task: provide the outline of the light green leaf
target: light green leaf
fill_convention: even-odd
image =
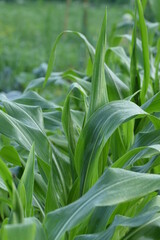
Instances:
[[[113,163],[112,167],[119,168],[131,166],[138,160],[142,158],[150,158],[155,155],[158,155],[160,152],[160,144],[156,144],[156,145],[145,146],[143,147],[135,148],[129,151],[120,158],[114,163]]]
[[[13,183],[12,189],[13,193],[12,200],[12,211],[10,216],[9,221],[8,223],[10,224],[14,224],[23,223],[24,219],[24,214],[21,200],[18,192],[14,184]]]
[[[14,184],[12,180],[12,176],[9,170],[3,161],[0,158],[0,175],[6,185],[11,198],[12,204],[12,212],[9,221],[13,223],[21,223],[23,220],[23,211],[21,201],[19,197],[18,193]]]
[[[31,219],[31,217],[29,218],[25,218],[24,221],[25,224],[31,224],[31,223],[35,225],[36,225],[36,232],[34,240],[48,240],[48,239],[44,230],[41,223],[37,218],[33,217]],[[31,238],[27,239],[30,240],[30,239]]]
[[[0,151],[0,157],[4,160],[17,166],[21,166],[21,160],[19,155],[16,149],[12,146],[4,146]]]
[[[156,94],[142,105],[141,108],[147,112],[149,113],[158,112],[159,112],[160,96],[160,92],[159,92]]]
[[[22,224],[18,224],[6,225],[4,226],[2,234],[2,240],[15,240],[19,239],[28,240],[35,240],[36,229],[36,225],[33,223],[20,223]]]
[[[12,183],[13,184],[12,180],[12,176],[9,170],[4,162],[0,159],[0,175],[4,182],[8,190],[8,191],[12,197],[12,185],[13,187]]]

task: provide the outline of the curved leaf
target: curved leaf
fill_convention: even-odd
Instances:
[[[155,155],[160,154],[160,145],[158,144],[156,145],[145,146],[143,147],[135,148],[129,151],[120,158],[114,163],[113,163],[112,167],[119,168],[123,167],[125,168],[127,166],[132,165],[138,160],[142,158],[149,158]]]
[[[44,131],[43,126],[42,113],[40,110],[40,108],[27,106],[8,101],[4,101],[4,105],[8,113],[7,115],[4,111],[0,111],[0,132],[5,135],[13,139],[26,149],[29,151],[34,141],[35,143],[35,149],[36,153],[41,159],[47,163],[48,163],[49,159],[49,143]]]
[[[96,111],[91,117],[85,127],[82,131],[79,138],[76,149],[75,156],[75,164],[78,175],[81,177],[81,193],[86,191],[95,183],[98,178],[98,160],[101,152],[106,143],[109,138],[119,125],[133,118],[138,117],[147,116],[147,113],[146,113],[136,105],[133,102],[125,101],[117,101],[109,103],[104,106]]]
[[[132,234],[132,238],[134,236],[135,238],[132,239],[137,239],[134,235],[134,231],[136,233],[144,229],[152,223],[156,222],[159,218],[160,220],[160,216],[157,218],[156,212],[157,214],[160,210],[159,206],[160,200],[159,196],[150,201],[144,208],[141,213],[136,216],[132,218],[118,215],[117,214],[113,222],[105,231],[98,233],[94,234],[82,235],[75,238],[75,240],[101,240],[105,239],[109,240],[112,239],[112,238],[115,233],[116,227],[119,226],[127,227],[135,229],[131,235],[130,234],[129,233],[129,238],[122,238],[125,239],[130,239],[130,238]]]
[[[137,198],[141,197],[160,188],[160,176],[155,174],[145,174],[137,173],[120,169],[107,169],[94,186],[83,196],[75,202],[63,208],[61,208],[46,215],[43,223],[45,228],[48,235],[48,240],[59,240],[63,236],[65,232],[71,229],[83,221],[96,206],[110,206]]]
[[[129,88],[122,82],[110,68],[105,64],[104,66],[105,68],[106,82],[110,101],[112,100],[121,99],[128,96],[129,92]],[[48,67],[44,83],[44,87],[47,82],[51,74],[52,70],[53,63],[55,58],[55,55],[56,47],[58,43],[63,35],[63,34],[68,33],[74,34],[80,38],[84,43],[86,46],[90,57],[93,64],[94,60],[95,50],[94,48],[88,41],[84,35],[78,32],[74,31],[65,31],[60,34],[55,41],[55,42],[52,49],[48,65]]]

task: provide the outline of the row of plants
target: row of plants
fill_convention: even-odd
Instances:
[[[14,93],[0,94],[0,221],[0,239],[5,240],[27,239],[36,240],[91,240],[106,240],[149,239],[158,240],[160,231],[160,199],[159,195],[160,185],[160,96],[159,90],[160,56],[159,23],[151,23],[144,20],[144,4],[142,7],[141,0],[136,0],[135,5],[135,13],[130,12],[131,18],[130,24],[133,28],[132,34],[114,36],[112,47],[107,46],[107,9],[104,17],[96,49],[92,46],[84,35],[78,32],[68,31],[62,33],[57,37],[52,50],[45,79],[41,78],[34,80],[28,85],[23,94],[18,95]],[[86,47],[89,57],[86,74],[73,70],[68,70],[64,72],[52,72],[56,48],[64,33],[77,36]],[[43,97],[47,89],[58,89],[62,96],[54,101],[49,101]]]
[[[35,78],[38,78],[36,69],[40,66],[39,70],[39,75],[43,74],[43,66],[48,63],[48,59],[54,40],[59,33],[67,29],[70,29],[82,32],[87,31],[87,37],[91,40],[93,45],[96,45],[99,29],[101,22],[101,17],[104,12],[104,5],[101,5],[97,8],[91,5],[87,8],[87,22],[83,18],[84,13],[83,4],[73,1],[68,10],[64,3],[52,2],[45,2],[42,4],[28,2],[24,4],[9,4],[1,3],[0,10],[0,91],[11,91],[12,89],[23,90],[27,86],[29,82]],[[87,58],[84,45],[74,37],[65,36],[60,43],[57,49],[57,55],[59,56],[54,66],[54,71],[64,71],[65,69],[72,68],[78,69],[82,71],[85,67]],[[118,5],[108,5],[108,17],[110,20],[108,31],[108,35],[110,35],[112,25],[120,20],[126,7],[122,6],[120,11]],[[113,19],[109,17],[114,14],[116,17]]]

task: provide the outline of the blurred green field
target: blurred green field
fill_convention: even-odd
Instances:
[[[8,91],[11,86],[15,88],[17,87],[15,82],[19,81],[20,83],[27,82],[34,77],[32,73],[33,69],[37,67],[44,62],[48,62],[51,49],[53,43],[58,34],[64,30],[66,26],[65,19],[66,5],[61,3],[44,3],[12,4],[0,3],[0,78],[4,80],[8,83]],[[60,43],[57,52],[57,57],[54,68],[55,71],[60,71],[65,69],[74,67],[75,69],[82,70],[86,64],[85,50],[83,45],[76,37],[70,36],[65,36]],[[88,6],[87,36],[90,42],[95,46],[101,23],[101,16],[103,15],[105,6],[104,5],[96,6]],[[67,29],[83,32],[83,5],[75,2],[70,5],[69,16]],[[125,6],[108,5],[108,37],[110,34],[113,26],[121,19],[126,8]]]

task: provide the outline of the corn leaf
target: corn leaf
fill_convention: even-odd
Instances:
[[[47,214],[43,223],[46,230],[48,236],[48,240],[59,240],[63,236],[65,232],[71,229],[80,223],[86,217],[87,217],[96,206],[110,206],[137,198],[141,197],[160,188],[160,176],[155,174],[142,174],[128,171],[120,169],[107,169],[94,186],[83,196],[75,202],[65,207],[52,212]]]
[[[49,145],[48,140],[42,127],[43,123],[42,122],[42,114],[40,110],[40,108],[34,107],[34,108],[19,104],[8,101],[4,101],[4,105],[8,114],[2,111],[0,111],[0,132],[5,135],[12,138],[13,139],[26,149],[29,151],[34,141],[35,143],[35,151],[37,155],[47,163],[48,163],[49,155]]]
[[[12,176],[9,170],[3,161],[0,159],[0,175],[4,182],[7,188],[9,193],[12,195],[12,183],[13,185],[12,180]]]
[[[105,144],[109,138],[113,133],[119,125],[126,121],[136,117],[146,116],[146,113],[139,108],[138,106],[131,102],[127,101],[115,101],[106,105],[98,110],[93,115],[89,120],[85,127],[82,131],[79,138],[76,149],[75,156],[75,164],[78,175],[81,177],[81,194],[86,191],[97,181],[98,177],[98,160],[101,152]]]
[[[12,146],[4,146],[0,151],[0,157],[4,160],[17,166],[21,166],[21,160],[19,155],[15,148]]]
[[[142,86],[142,90],[140,94],[141,101],[142,105],[145,101],[145,99],[147,91],[150,81],[150,69],[149,52],[149,48],[148,39],[147,28],[145,22],[143,11],[143,8],[140,0],[137,0],[137,3],[139,15],[139,20],[141,33],[142,41],[143,56],[144,64],[144,77]]]
[[[31,240],[35,240],[36,229],[36,225],[32,223],[27,223],[29,224],[23,223],[22,224],[18,224],[6,225],[3,229],[2,236],[2,240],[13,240],[22,239],[26,240],[30,239]]]
[[[106,82],[109,96],[108,94],[108,96],[110,101],[112,100],[116,100],[121,99],[128,96],[129,92],[129,89],[127,85],[122,82],[110,68],[105,64],[105,70]],[[44,87],[45,86],[51,74],[54,60],[55,59],[55,55],[56,47],[62,36],[66,33],[70,33],[75,35],[79,37],[84,43],[87,49],[92,62],[92,63],[94,62],[95,50],[91,44],[89,42],[84,35],[78,32],[74,31],[64,31],[66,32],[62,32],[57,38],[53,46],[50,57],[48,65],[48,67],[44,83]]]
[[[89,108],[89,116],[93,114],[93,112],[97,110],[98,108],[102,106],[107,102],[108,98],[107,90],[106,85],[104,67],[105,56],[107,40],[106,36],[107,16],[107,10],[106,10],[104,18],[102,25],[101,31],[97,45],[95,55],[93,67],[92,84],[91,96]]]
[[[20,189],[22,184],[23,184],[25,188],[26,198],[26,207],[25,211],[26,213],[26,217],[28,217],[32,215],[32,201],[33,197],[34,181],[34,167],[35,163],[34,150],[34,144],[33,144],[29,154],[28,159],[26,164],[25,169],[21,178],[19,185],[19,189]]]
[[[136,216],[132,218],[118,215],[116,215],[114,220],[112,224],[108,227],[108,229],[102,232],[94,234],[82,235],[75,238],[75,240],[101,240],[105,239],[109,240],[111,239],[115,239],[114,235],[116,235],[116,228],[119,226],[126,228],[126,227],[133,228],[133,232],[132,230],[130,235],[129,233],[127,237],[122,238],[126,240],[129,239],[137,239],[137,232],[141,232],[141,236],[145,234],[142,234],[142,230],[143,232],[147,229],[145,228],[156,225],[159,222],[160,216],[159,214],[157,215],[160,209],[159,208],[159,202],[160,198],[156,197],[151,200],[144,208],[141,213]],[[155,234],[151,233],[149,234],[155,236],[153,235]]]

